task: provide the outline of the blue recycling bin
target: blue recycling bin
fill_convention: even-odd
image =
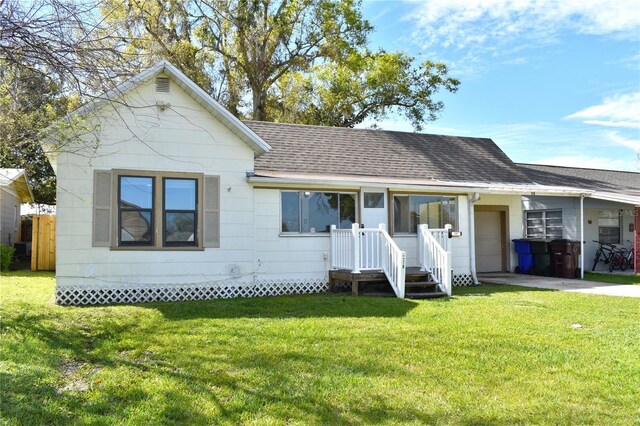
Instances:
[[[531,245],[529,240],[525,239],[514,239],[513,242],[514,242],[515,250],[518,255],[518,267],[516,272],[523,274],[531,274],[534,264],[534,255],[531,251]]]

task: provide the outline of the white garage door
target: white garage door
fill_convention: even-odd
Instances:
[[[475,232],[476,264],[477,272],[493,272],[502,271],[502,264],[503,242],[501,219],[501,212],[495,211],[477,211],[475,214]]]

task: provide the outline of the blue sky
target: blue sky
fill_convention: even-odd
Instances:
[[[640,171],[640,7],[634,1],[592,0],[449,0],[397,1],[363,0],[364,16],[375,26],[369,47],[404,51],[419,58],[443,61],[450,67],[450,74],[463,82],[456,94],[443,93],[436,97],[445,101],[445,109],[438,120],[424,128],[427,133],[490,137],[515,161],[571,166]],[[390,117],[379,124],[383,129],[412,131],[411,125],[400,117]]]

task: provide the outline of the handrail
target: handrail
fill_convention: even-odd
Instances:
[[[385,229],[382,223],[379,228],[379,233],[383,248],[382,261],[382,269],[385,274],[395,293],[398,298],[404,298],[405,294],[406,262],[406,252],[400,250],[400,249],[390,236]]]
[[[452,293],[451,262],[451,252],[443,247],[438,238],[434,234],[441,238],[441,230],[429,230],[428,225],[424,224],[418,226],[419,259],[421,270],[430,272],[434,281],[438,283],[443,291],[447,293],[450,297]],[[448,240],[445,244],[448,246]]]
[[[331,269],[344,269],[353,270],[355,269],[354,256],[354,241],[353,234],[351,229],[336,229],[335,225],[332,225],[330,234],[331,242]]]
[[[354,273],[359,273],[364,270],[376,270],[384,272],[397,297],[404,298],[405,290],[406,262],[406,253],[401,250],[386,231],[383,223],[377,228],[359,228],[359,224],[353,224],[351,229],[338,229],[335,225],[331,225],[331,269],[345,269],[350,270]]]

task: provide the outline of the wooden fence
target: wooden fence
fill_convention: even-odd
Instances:
[[[50,271],[55,270],[56,260],[56,243],[55,239],[56,231],[56,223],[54,215],[33,215],[32,230],[32,246],[31,271]]]

